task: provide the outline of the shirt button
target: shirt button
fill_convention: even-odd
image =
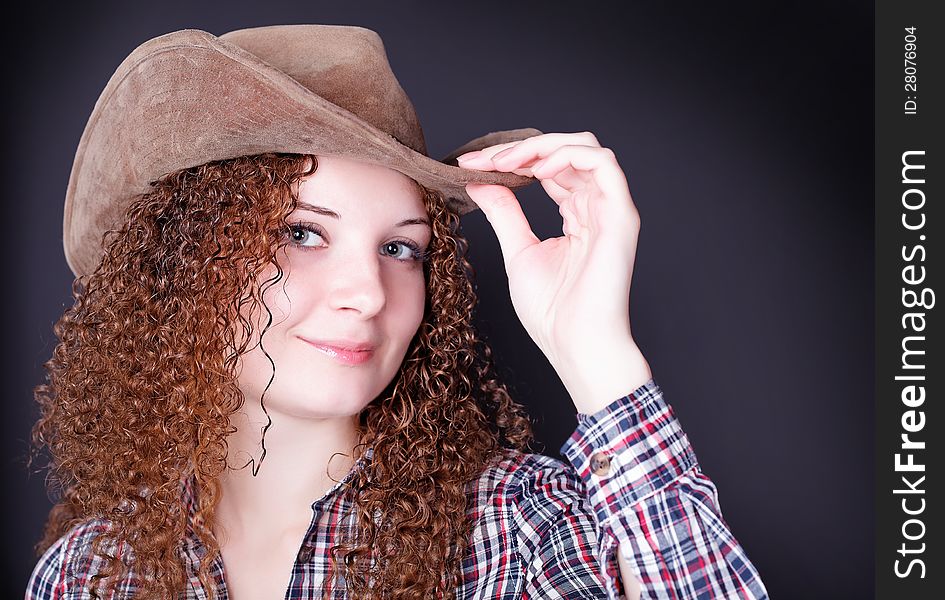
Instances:
[[[307,563],[311,560],[313,552],[311,548],[307,544],[300,549],[300,550],[297,556],[298,563]]]
[[[602,452],[598,452],[592,456],[590,466],[593,474],[602,477],[608,475],[610,470],[610,457]]]

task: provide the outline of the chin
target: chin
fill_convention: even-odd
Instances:
[[[298,418],[322,419],[329,418],[340,418],[358,415],[374,398],[356,393],[348,392],[343,394],[300,394],[292,396],[292,401],[278,402],[267,402],[267,410],[282,412]]]

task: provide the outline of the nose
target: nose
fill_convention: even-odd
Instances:
[[[380,312],[386,303],[386,294],[379,254],[367,257],[359,253],[357,257],[351,255],[350,260],[339,261],[338,266],[330,275],[330,280],[327,284],[329,306],[334,310],[354,310],[361,314],[362,318],[370,318]]]

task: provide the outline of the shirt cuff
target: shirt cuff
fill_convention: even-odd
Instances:
[[[664,400],[658,384],[652,378],[631,393],[618,399],[592,415],[578,414],[578,427],[560,449],[584,482],[600,524],[605,525],[622,510],[633,506],[649,496],[663,489],[698,464],[693,450],[672,409]]]

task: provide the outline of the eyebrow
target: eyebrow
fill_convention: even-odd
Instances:
[[[341,218],[339,214],[327,208],[320,206],[310,204],[300,201],[296,208],[309,211],[326,216],[337,219]],[[411,218],[405,219],[395,224],[395,227],[420,224],[423,225],[430,226],[429,222],[426,218],[421,217],[417,218]]]

